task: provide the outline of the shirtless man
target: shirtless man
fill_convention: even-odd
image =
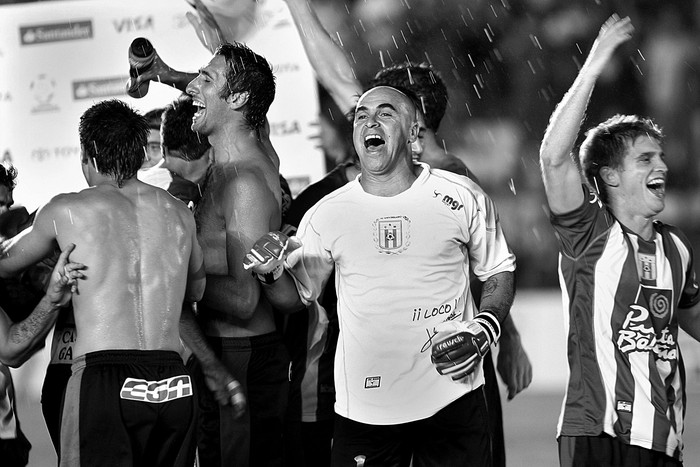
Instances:
[[[277,332],[272,308],[262,295],[260,283],[242,267],[243,259],[256,240],[271,229],[279,229],[281,221],[281,191],[279,177],[279,161],[266,136],[266,113],[274,97],[275,83],[271,68],[267,61],[242,44],[223,44],[217,49],[214,56],[186,88],[199,110],[193,117],[192,130],[208,137],[214,152],[214,163],[195,213],[198,227],[198,238],[203,249],[207,283],[203,299],[198,305],[200,322],[210,344],[233,375],[243,385],[249,408],[241,420],[234,421],[226,408],[202,402],[202,437],[199,444],[199,454],[202,465],[281,465],[283,419],[287,398],[289,357]],[[207,431],[209,425],[217,428]]]
[[[195,405],[191,380],[177,352],[180,348],[179,323],[183,301],[196,301],[201,298],[205,284],[202,254],[196,239],[194,218],[186,206],[162,190],[139,181],[135,175],[141,165],[149,129],[145,119],[118,99],[96,103],[84,113],[80,120],[81,164],[89,188],[76,193],[58,195],[37,212],[33,226],[3,244],[0,275],[8,276],[36,263],[59,247],[75,244],[72,256],[81,263],[90,265],[90,271],[73,300],[76,329],[80,337],[74,345],[75,360],[66,392],[61,430],[60,465],[177,465],[176,459],[195,420]]]

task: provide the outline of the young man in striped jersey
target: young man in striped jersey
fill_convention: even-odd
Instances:
[[[636,116],[616,115],[588,131],[579,151],[580,166],[587,183],[581,186],[581,173],[571,155],[594,85],[618,47],[630,38],[634,29],[629,19],[613,15],[602,27],[586,61],[574,83],[552,116],[540,150],[542,175],[560,250],[559,273],[565,306],[570,376],[557,430],[560,465],[633,465],[682,466],[684,398],[684,373],[677,341],[679,325],[696,339],[699,296],[690,243],[677,228],[653,220],[663,210],[668,169],[664,161],[661,130],[650,120]]]

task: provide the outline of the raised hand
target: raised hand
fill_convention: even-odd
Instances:
[[[202,45],[206,48],[213,54],[219,45],[225,42],[223,33],[214,16],[201,0],[187,0],[190,5],[196,10],[197,14],[187,11],[186,16],[188,20],[193,27]]]
[[[602,26],[588,56],[585,66],[589,67],[592,73],[599,75],[607,64],[617,47],[631,38],[634,31],[634,28],[629,17],[621,18],[616,14],[613,14]]]

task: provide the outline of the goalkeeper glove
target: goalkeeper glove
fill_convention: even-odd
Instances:
[[[289,237],[284,233],[277,231],[273,231],[266,234],[256,241],[253,247],[246,255],[243,262],[244,269],[251,269],[255,276],[262,282],[268,284],[274,283],[281,276],[284,271],[283,263],[285,259],[285,255],[289,242]]]
[[[454,381],[458,381],[470,375],[490,348],[490,344],[496,343],[500,335],[500,323],[494,314],[489,311],[482,311],[472,320],[467,322],[453,320],[442,323],[435,328],[438,333],[439,340],[435,340],[432,349],[431,359],[440,375],[449,375]]]

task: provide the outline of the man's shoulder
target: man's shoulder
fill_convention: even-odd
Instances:
[[[272,179],[279,179],[279,172],[274,166],[264,163],[247,162],[239,163],[230,162],[222,164],[215,164],[212,169],[210,176],[210,180],[218,190],[225,190],[241,186],[254,185],[259,185]]]

